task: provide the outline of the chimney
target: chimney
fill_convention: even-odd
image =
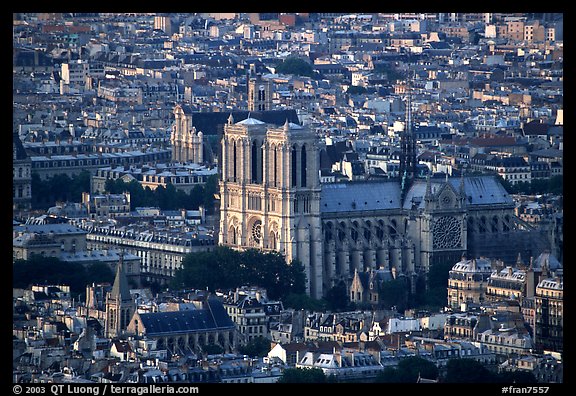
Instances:
[[[342,358],[340,350],[335,347],[333,347],[333,353],[334,359],[338,365],[338,367],[342,367]]]

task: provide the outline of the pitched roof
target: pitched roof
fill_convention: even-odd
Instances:
[[[178,333],[203,332],[221,329],[232,329],[235,325],[230,318],[223,307],[222,303],[214,298],[208,298],[206,309],[197,309],[181,311],[146,313],[139,314],[142,325],[146,330],[146,335],[151,336]]]
[[[114,299],[118,298],[121,301],[131,301],[130,288],[128,284],[126,276],[123,269],[123,257],[121,256],[119,261],[117,267],[114,283],[112,289],[110,293],[110,297]]]
[[[13,146],[14,156],[13,160],[22,160],[27,158],[27,155],[22,143],[22,142],[17,132],[13,132]]]
[[[224,126],[228,121],[231,114],[235,123],[238,123],[248,118],[257,120],[268,124],[272,124],[278,126],[282,126],[287,120],[291,123],[300,124],[296,111],[292,109],[286,110],[250,111],[214,112],[195,112],[183,105],[182,107],[185,113],[192,115],[192,124],[197,131],[201,131],[204,135],[220,135],[223,131]]]
[[[334,183],[323,185],[321,193],[321,212],[339,212],[362,211],[396,209],[401,208],[400,195],[400,183],[392,181],[381,181],[377,182],[362,182],[340,183]]]

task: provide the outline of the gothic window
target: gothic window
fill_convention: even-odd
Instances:
[[[441,204],[443,208],[447,208],[451,207],[452,203],[452,197],[447,191],[441,198]]]
[[[257,173],[257,182],[261,184],[263,180],[262,181],[264,174],[263,176],[264,168],[264,145],[262,145],[260,149],[260,153],[259,170]]]
[[[346,226],[344,222],[341,222],[340,225],[341,228],[338,231],[338,235],[340,242],[343,242],[346,238],[346,234],[345,232]]]
[[[251,181],[252,183],[256,183],[258,182],[257,173],[258,161],[257,148],[257,144],[256,140],[254,140],[252,145],[251,156]]]
[[[480,219],[479,224],[479,232],[481,233],[485,233],[487,230],[486,219],[483,215]]]
[[[442,216],[435,221],[433,228],[433,249],[439,249],[456,248],[461,246],[461,241],[460,222],[455,217],[449,216]]]
[[[228,239],[230,244],[231,243],[235,245],[238,243],[237,240],[237,232],[235,227],[231,226],[229,229],[229,234]]]
[[[236,143],[234,140],[233,147],[233,181],[236,182],[237,174],[237,150]]]
[[[492,228],[492,232],[497,233],[498,231],[498,217],[496,216],[495,215],[492,219],[492,225],[491,223]]]
[[[306,184],[307,180],[306,179],[307,175],[306,170],[307,165],[306,162],[306,149],[305,145],[302,146],[301,155],[301,186],[306,188]]]
[[[380,221],[379,219],[378,224],[376,227],[376,237],[380,240],[382,240],[384,237],[384,223],[381,219]]]
[[[354,229],[352,227],[351,232],[351,236],[352,240],[356,242],[358,238],[358,232]]]
[[[510,226],[509,228],[510,221],[510,217],[511,216],[507,215],[504,217],[503,226],[503,230],[506,231],[510,231]]]
[[[291,171],[291,185],[294,187],[298,186],[297,185],[297,161],[296,154],[297,152],[295,144],[292,149],[292,154],[291,163],[292,167]]]
[[[270,233],[269,240],[270,248],[277,250],[278,250],[277,242],[277,238],[275,233],[273,231],[271,232]]]
[[[274,147],[273,152],[273,178],[274,186],[277,186],[277,149],[278,148]]]
[[[470,234],[475,233],[476,229],[475,228],[475,224],[474,217],[470,216],[469,218],[468,216],[468,231]]]
[[[252,226],[251,231],[252,238],[255,245],[259,245],[261,243],[262,235],[262,224],[260,220],[256,220]]]
[[[371,237],[371,232],[369,228],[367,227],[365,227],[364,230],[364,238],[368,241],[370,241]]]

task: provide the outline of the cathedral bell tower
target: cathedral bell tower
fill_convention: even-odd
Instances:
[[[320,216],[320,190],[318,144],[315,134],[307,128],[287,121],[283,126],[277,127],[249,117],[235,124],[231,115],[224,129],[222,144],[222,170],[220,184],[221,205],[219,243],[237,249],[258,248],[265,251],[275,250],[283,254],[288,262],[297,259],[304,265],[307,281],[307,293],[316,298],[322,297],[322,238]]]
[[[124,333],[136,309],[135,304],[130,294],[130,289],[123,268],[123,254],[121,254],[119,262],[117,266],[115,280],[111,291],[107,294],[106,299],[105,336],[109,338],[115,338],[120,336]]]
[[[170,139],[172,147],[172,161],[183,162],[183,163],[190,162],[200,164],[204,162],[203,151],[203,132],[197,131],[193,124],[192,113],[191,109],[187,106],[176,105],[173,111],[175,120],[173,125]]]

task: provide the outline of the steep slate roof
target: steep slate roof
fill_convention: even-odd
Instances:
[[[336,212],[365,211],[375,210],[398,209],[401,207],[400,198],[400,183],[396,182],[382,181],[377,183],[371,182],[331,183],[322,186],[321,197],[321,212],[325,213]]]
[[[166,334],[197,332],[210,331],[218,329],[232,329],[235,325],[230,318],[223,307],[222,303],[211,297],[207,302],[209,309],[199,309],[167,312],[145,313],[139,314],[143,326],[146,330],[147,336],[158,336]]]
[[[130,288],[128,284],[126,276],[123,269],[123,259],[122,256],[117,266],[115,278],[112,289],[110,293],[110,297],[122,301],[131,301]]]
[[[505,190],[501,183],[499,183],[495,176],[491,176],[482,176],[464,177],[464,188],[467,198],[467,206],[481,205],[506,204],[515,204],[512,198]],[[459,178],[452,178],[448,180],[457,191],[458,191],[460,180]]]
[[[14,160],[22,160],[27,158],[28,157],[21,140],[17,132],[13,132],[13,150],[15,154],[15,158],[12,159]]]
[[[296,111],[292,109],[288,110],[251,111],[213,112],[195,112],[186,106],[181,106],[186,114],[192,114],[192,124],[197,131],[201,131],[204,135],[219,135],[223,132],[223,128],[231,114],[235,123],[245,120],[249,115],[251,119],[256,119],[265,123],[280,126],[284,124],[288,118],[289,123],[300,124]]]
[[[464,189],[467,199],[466,203],[469,207],[479,205],[491,205],[500,204],[513,205],[514,203],[512,198],[494,176],[487,175],[481,176],[472,176],[464,177]],[[426,189],[426,180],[416,180],[407,192],[404,204],[404,209],[409,209],[412,205],[412,200],[416,204],[418,208],[423,208],[425,203],[423,199]],[[445,180],[433,180],[431,182],[431,190],[433,194],[439,191],[441,187],[445,184]],[[460,177],[453,177],[448,179],[455,191],[459,191],[461,181]]]

